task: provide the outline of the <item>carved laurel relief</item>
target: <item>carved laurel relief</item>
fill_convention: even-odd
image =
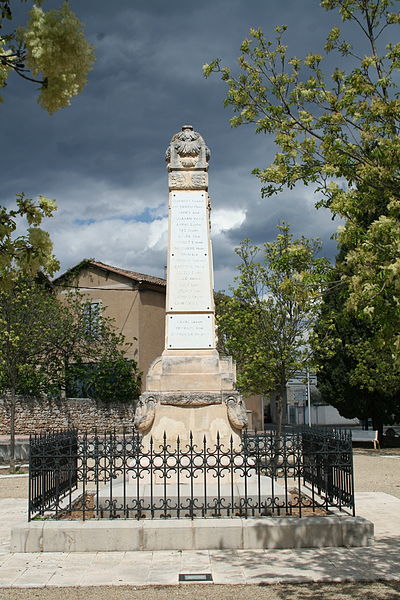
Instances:
[[[169,185],[170,189],[179,189],[183,190],[188,189],[205,189],[207,186],[207,177],[206,173],[177,172],[171,172],[169,175]]]

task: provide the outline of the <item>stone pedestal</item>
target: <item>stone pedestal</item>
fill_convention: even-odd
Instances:
[[[235,390],[236,376],[235,366],[231,357],[220,358],[217,350],[191,350],[165,350],[162,356],[155,360],[150,367],[146,380],[146,391],[163,392],[175,391],[179,392],[190,391],[208,391],[212,392],[231,391]]]

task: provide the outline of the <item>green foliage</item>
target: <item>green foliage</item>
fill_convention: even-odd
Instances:
[[[0,87],[4,87],[11,72],[15,72],[23,78],[41,84],[38,103],[51,114],[63,107],[70,105],[71,98],[79,94],[85,86],[88,73],[92,67],[94,60],[93,48],[85,39],[82,25],[65,1],[59,10],[44,11],[40,6],[41,2],[35,2],[29,13],[28,24],[0,37]],[[5,20],[12,21],[11,2],[2,2],[0,17],[0,28],[3,28]]]
[[[330,274],[330,284],[324,294],[319,318],[312,339],[318,370],[318,387],[324,400],[336,407],[343,416],[351,418],[356,417],[363,419],[372,418],[374,428],[381,430],[382,425],[400,421],[400,369],[389,346],[382,347],[380,341],[380,331],[376,324],[365,314],[357,316],[345,309],[347,290],[338,284],[342,264],[339,259],[336,267]]]
[[[400,45],[397,41],[400,15],[390,10],[399,0],[323,0],[320,5],[327,10],[339,10],[343,21],[347,21],[362,32],[368,53],[356,49],[350,41],[343,39],[341,29],[335,26],[328,35],[324,49],[325,53],[336,52],[338,64],[330,73],[323,69],[324,53],[315,53],[300,58],[290,55],[284,41],[286,26],[276,27],[274,40],[268,40],[260,29],[252,29],[248,38],[242,44],[238,75],[216,59],[204,67],[204,75],[219,71],[228,88],[225,104],[233,109],[232,127],[253,122],[257,133],[273,134],[278,150],[271,165],[254,171],[262,183],[264,196],[270,196],[286,188],[292,188],[299,182],[313,186],[319,197],[318,206],[324,205],[346,221],[338,233],[338,242],[348,250],[344,260],[347,267],[341,274],[343,284],[348,290],[344,307],[359,317],[367,315],[381,346],[387,346],[399,361],[400,337],[400,142],[399,132],[400,104],[398,89],[398,72],[400,64]],[[382,41],[394,26],[393,41],[382,48]]]
[[[2,390],[10,390],[13,395],[18,391],[40,393],[47,380],[45,374],[38,366],[47,359],[48,340],[52,333],[54,322],[58,317],[58,308],[54,295],[33,281],[20,278],[13,286],[0,290],[0,385]]]
[[[283,402],[287,381],[300,369],[306,368],[312,359],[308,338],[316,318],[320,302],[321,289],[330,266],[326,259],[315,257],[321,245],[318,240],[310,240],[306,238],[294,239],[287,225],[283,224],[278,227],[279,232],[275,241],[265,243],[263,247],[254,246],[246,239],[236,251],[241,260],[236,287],[232,289],[232,296],[221,294],[216,295],[216,310],[220,350],[232,355],[238,365],[238,386],[243,392],[264,394],[278,389],[279,401]]]
[[[52,253],[52,243],[48,234],[39,227],[44,217],[51,217],[56,209],[55,202],[40,195],[38,201],[26,198],[24,194],[17,194],[16,208],[8,210],[0,205],[0,289],[13,286],[15,281],[22,275],[33,278],[40,268],[47,274],[51,275],[59,268],[59,264]],[[25,234],[15,235],[18,221],[25,217],[28,227]]]
[[[79,380],[82,390],[99,399],[119,399],[132,400],[138,396],[137,390],[140,386],[141,375],[137,370],[136,362],[126,360],[126,352],[132,345],[126,342],[125,337],[115,330],[114,320],[104,316],[104,307],[97,307],[98,314],[94,314],[91,303],[83,294],[76,292],[71,292],[65,295],[61,303],[61,317],[58,322],[54,324],[53,336],[49,341],[52,352],[53,361],[47,360],[47,369],[53,381],[59,388],[68,391],[68,387]],[[113,367],[117,369],[110,380],[110,374]]]
[[[67,383],[67,395],[89,397],[105,402],[132,402],[138,398],[140,394],[141,377],[137,370],[137,365],[135,361],[125,358],[122,353],[111,356],[104,356],[94,363],[77,363],[70,365],[68,372]]]

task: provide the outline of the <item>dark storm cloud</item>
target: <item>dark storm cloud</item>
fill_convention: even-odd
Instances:
[[[333,14],[320,10],[318,0],[250,0],[206,0],[201,3],[178,0],[168,3],[163,0],[119,0],[116,4],[100,0],[71,0],[71,7],[85,24],[87,36],[96,47],[97,60],[85,90],[70,106],[51,117],[36,105],[36,88],[13,77],[5,91],[5,102],[0,109],[3,136],[1,204],[11,204],[16,192],[24,191],[29,195],[43,194],[57,199],[59,209],[56,216],[45,225],[55,241],[55,249],[64,270],[88,256],[127,268],[162,275],[165,260],[167,191],[164,153],[171,137],[185,123],[191,123],[204,137],[211,150],[210,189],[213,205],[216,288],[228,287],[236,260],[233,249],[246,236],[259,243],[275,237],[277,224],[281,219],[292,223],[295,234],[320,235],[328,244],[327,253],[333,256],[333,245],[328,240],[335,227],[329,215],[315,211],[311,192],[305,190],[273,200],[261,200],[259,182],[251,173],[252,168],[266,166],[274,151],[271,138],[256,135],[250,126],[232,130],[229,125],[230,111],[223,108],[224,86],[217,76],[205,81],[201,70],[203,63],[220,56],[224,63],[232,65],[239,53],[240,44],[250,28],[260,26],[272,37],[274,25],[288,23],[291,53],[299,55],[320,49],[333,21]],[[47,1],[47,7],[58,6],[59,2]],[[26,8],[23,4],[17,11],[21,16]]]

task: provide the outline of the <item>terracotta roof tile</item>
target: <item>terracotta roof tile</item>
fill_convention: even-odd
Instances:
[[[71,268],[61,275],[54,279],[53,283],[58,283],[66,278],[65,277],[73,273],[79,272],[83,268],[91,265],[102,269],[111,272],[125,276],[132,280],[139,282],[144,282],[165,287],[167,283],[165,279],[117,267],[98,261],[88,259],[84,259],[81,263]]]
[[[165,286],[167,280],[150,275],[144,274],[121,268],[113,266],[97,261],[90,260],[89,263],[93,265],[125,276],[137,281],[145,281],[147,282]]]

